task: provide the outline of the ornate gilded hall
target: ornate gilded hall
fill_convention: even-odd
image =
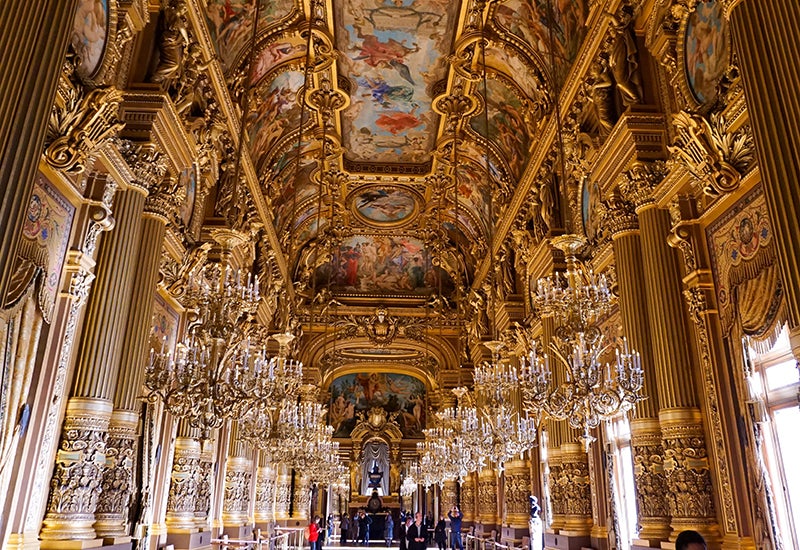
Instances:
[[[673,550],[680,531],[697,530],[714,550],[790,550],[800,543],[800,444],[795,432],[800,418],[800,3],[790,0],[4,0],[0,13],[0,549],[203,550],[221,548],[303,547],[306,525],[320,515],[329,545],[357,544],[340,521],[365,511],[374,543],[401,538],[400,517],[417,511],[436,520],[458,506],[463,514],[461,537],[470,550]]]

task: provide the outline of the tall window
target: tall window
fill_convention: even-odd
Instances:
[[[612,482],[613,503],[617,518],[618,535],[617,548],[622,549],[630,549],[632,541],[637,536],[637,514],[630,427],[627,416],[623,415],[606,423],[606,438],[609,444],[609,453],[613,460],[614,474]]]
[[[749,351],[753,367],[749,382],[753,397],[763,403],[761,428],[763,437],[762,456],[771,478],[776,516],[780,535],[785,548],[800,548],[800,469],[796,466],[800,458],[800,441],[796,431],[800,425],[800,409],[798,405],[798,393],[800,386],[797,364],[792,354],[787,331],[785,326],[772,350],[759,354],[751,348]]]

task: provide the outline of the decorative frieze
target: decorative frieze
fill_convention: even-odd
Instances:
[[[242,525],[246,523],[249,505],[252,474],[252,460],[239,456],[234,457],[228,457],[225,478],[223,509],[222,519],[225,525]]]

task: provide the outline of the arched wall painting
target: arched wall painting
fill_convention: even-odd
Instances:
[[[96,73],[100,67],[106,46],[109,21],[109,9],[108,0],[80,0],[76,11],[70,40],[73,51],[79,56],[80,62],[77,68],[78,74],[82,77],[90,77]]]
[[[691,91],[698,103],[708,105],[716,99],[716,86],[730,64],[730,42],[729,31],[719,3],[714,1],[699,3],[687,20],[684,48],[684,59],[687,82]]]
[[[422,437],[426,419],[426,388],[422,381],[409,375],[390,373],[377,373],[373,372],[342,375],[335,379],[330,386],[331,400],[329,410],[329,423],[334,427],[334,437],[348,437],[357,423],[356,413],[376,407],[382,408],[389,413],[397,413],[397,420],[404,437],[417,438]]]
[[[316,274],[317,288],[329,286],[332,290],[345,293],[374,294],[426,295],[441,290],[443,294],[449,295],[454,290],[454,286],[449,276],[440,268],[431,265],[431,257],[423,242],[417,238],[401,235],[373,234],[375,235],[356,235],[346,238],[334,254],[332,261],[319,268]]]

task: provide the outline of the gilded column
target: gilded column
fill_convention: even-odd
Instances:
[[[668,493],[663,465],[664,451],[661,441],[661,430],[658,417],[657,376],[652,350],[650,324],[648,316],[644,266],[642,256],[642,245],[638,222],[633,205],[614,194],[606,204],[608,215],[605,221],[611,234],[619,292],[619,304],[622,320],[622,328],[631,348],[639,352],[644,373],[642,393],[646,398],[636,404],[631,422],[631,433],[639,529],[640,544],[651,546],[668,539],[670,532],[670,520],[667,502],[664,496]]]
[[[503,493],[505,517],[505,522],[512,531],[511,535],[513,539],[519,540],[528,533],[528,527],[529,511],[528,498],[531,493],[531,473],[530,464],[528,460],[518,458],[507,463],[504,470],[504,489]]]
[[[498,508],[497,501],[497,480],[495,472],[492,468],[485,468],[479,472],[478,479],[478,509],[481,523],[485,533],[489,530],[497,528],[498,524],[497,512]]]
[[[469,473],[465,479],[461,486],[461,500],[460,504],[463,515],[463,521],[468,524],[474,523],[476,519],[476,481],[474,473]]]
[[[198,482],[194,503],[195,526],[201,531],[209,531],[212,527],[211,523],[212,489],[214,486],[214,466],[215,462],[214,447],[212,440],[207,439],[202,441],[202,447],[199,461]]]
[[[41,157],[48,121],[68,43],[72,32],[78,0],[45,0],[37,3],[24,0],[10,0],[3,3],[0,9],[0,50],[3,54],[0,58],[0,117],[0,217],[3,222],[3,230],[0,234],[0,299],[5,297],[14,268],[17,244],[28,205],[33,182]]]
[[[198,488],[201,482],[201,444],[196,435],[197,430],[190,427],[187,420],[179,420],[178,433],[175,442],[172,467],[167,505],[166,518],[167,529],[170,534],[177,533],[193,533],[197,531],[195,513]]]
[[[270,461],[268,453],[262,451],[259,456],[256,485],[255,508],[255,519],[256,527],[266,531],[275,519],[275,502],[276,492],[277,472],[274,464]]]
[[[50,496],[41,536],[46,547],[52,541],[75,540],[90,540],[96,537],[93,527],[106,457],[106,441],[113,405],[112,401],[118,377],[119,358],[128,314],[128,301],[133,281],[133,266],[139,251],[139,236],[145,193],[139,187],[117,194],[115,213],[117,220],[115,229],[103,237],[98,254],[98,273],[88,302],[76,367],[51,486]],[[52,542],[56,547],[62,543]]]
[[[278,466],[278,473],[276,481],[275,521],[285,521],[289,519],[289,510],[292,496],[291,489],[291,472],[284,463]]]
[[[712,537],[719,536],[703,425],[695,392],[695,370],[690,353],[691,345],[683,302],[681,274],[677,252],[669,246],[667,239],[671,230],[671,220],[668,212],[657,207],[650,197],[651,188],[664,176],[663,163],[641,164],[624,173],[620,191],[635,205],[640,224],[642,257],[644,268],[648,315],[656,377],[657,401],[664,454],[663,465],[667,487],[667,496],[673,536],[685,529],[696,529]]]
[[[233,421],[231,429],[225,475],[224,495],[222,517],[223,525],[226,533],[239,539],[238,529],[248,523],[248,513],[253,466],[252,453],[248,444],[240,439],[238,422]]]
[[[135,487],[134,472],[136,466],[138,431],[141,407],[139,400],[143,383],[145,362],[147,357],[148,341],[151,328],[153,299],[156,287],[168,213],[171,206],[170,196],[162,192],[156,192],[147,197],[139,242],[149,245],[140,248],[135,268],[135,273],[124,343],[119,371],[120,375],[114,396],[114,407],[109,426],[109,434],[106,444],[106,463],[96,515],[95,530],[100,537],[122,537],[130,534],[129,516],[131,496]]]
[[[785,298],[790,312],[791,338],[795,357],[800,358],[800,241],[797,237],[800,233],[800,132],[797,122],[800,118],[800,45],[796,30],[800,24],[800,6],[797,2],[781,0],[726,0],[727,6],[744,89],[749,119],[753,132],[760,173],[779,257]]]

